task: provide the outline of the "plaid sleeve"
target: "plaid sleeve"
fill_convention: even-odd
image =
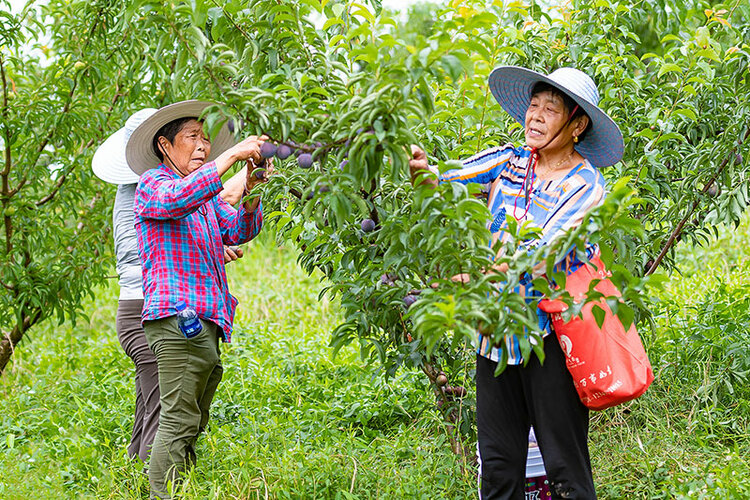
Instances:
[[[263,220],[262,205],[260,201],[255,211],[249,213],[241,202],[239,210],[233,207],[219,196],[214,198],[214,207],[221,232],[223,243],[227,245],[237,245],[251,240],[261,231]]]
[[[214,162],[209,162],[204,165],[186,177],[176,179],[160,169],[151,169],[142,175],[137,189],[134,209],[136,214],[142,218],[155,219],[181,219],[193,212],[220,192],[223,187]]]
[[[568,181],[565,191],[556,204],[550,210],[542,227],[542,237],[529,243],[526,247],[530,252],[536,247],[550,243],[567,231],[580,225],[587,211],[596,206],[603,200],[605,192],[605,182],[601,173],[596,168],[590,168],[582,169]]]
[[[438,178],[442,182],[477,183],[482,185],[484,191],[489,191],[490,185],[501,173],[508,163],[512,155],[516,152],[510,144],[504,146],[492,148],[479,153],[463,161],[463,168],[446,171]]]

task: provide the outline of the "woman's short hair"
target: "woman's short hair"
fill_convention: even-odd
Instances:
[[[159,159],[161,161],[165,161],[159,145],[158,138],[162,136],[166,138],[172,145],[176,136],[187,122],[193,120],[197,120],[197,117],[183,117],[185,118],[180,118],[170,121],[159,129],[154,136],[152,142],[152,147],[153,151]]]
[[[531,93],[530,98],[540,93],[548,91],[562,99],[567,113],[570,113],[577,105],[576,101],[570,97],[558,88],[546,82],[538,82],[533,87]],[[588,116],[585,112],[582,107],[579,106],[571,118],[572,120],[581,116]],[[579,140],[583,140],[591,127],[592,123],[591,119],[589,118],[587,127],[578,137]]]

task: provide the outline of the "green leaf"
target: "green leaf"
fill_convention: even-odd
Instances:
[[[658,73],[658,77],[660,78],[666,74],[671,73],[677,73],[682,74],[683,72],[682,68],[678,65],[673,63],[665,63],[660,66]]]

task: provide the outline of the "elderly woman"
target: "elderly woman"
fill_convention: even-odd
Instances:
[[[127,163],[140,178],[134,200],[135,225],[144,286],[143,326],[146,338],[158,364],[161,411],[150,459],[149,478],[152,497],[169,498],[169,482],[174,483],[181,472],[195,463],[195,441],[208,422],[210,405],[223,373],[219,350],[219,339],[229,343],[237,300],[229,293],[224,266],[224,245],[235,245],[249,241],[259,233],[262,223],[262,211],[259,198],[246,201],[236,210],[219,196],[222,188],[221,176],[237,161],[261,162],[260,148],[264,138],[251,137],[235,145],[225,125],[212,142],[204,133],[202,123],[198,118],[211,102],[185,101],[159,109],[142,122],[132,133],[126,147]],[[183,302],[197,313],[201,324],[196,335],[183,334],[177,321],[178,302]],[[248,168],[244,189],[245,194],[267,178]]]
[[[103,182],[118,185],[113,208],[113,229],[116,264],[120,290],[116,321],[116,328],[118,339],[124,351],[131,359],[135,367],[135,384],[136,394],[134,422],[127,451],[129,457],[147,462],[158,425],[158,417],[160,411],[157,360],[148,345],[141,323],[141,314],[143,307],[142,274],[138,253],[133,208],[135,190],[139,177],[128,166],[125,157],[125,146],[134,129],[157,110],[151,107],[136,112],[128,119],[123,127],[114,133],[98,147],[92,160],[92,170]],[[238,203],[243,193],[246,173],[244,168],[226,182],[220,196],[233,205]],[[242,249],[224,246],[224,259],[226,264],[242,256]]]
[[[599,96],[594,82],[585,74],[573,68],[561,68],[548,75],[517,67],[498,67],[489,77],[490,90],[501,106],[523,126],[526,144],[520,147],[507,145],[486,150],[464,161],[463,168],[446,172],[439,176],[441,182],[479,183],[488,195],[488,205],[493,217],[490,227],[493,244],[508,239],[506,213],[541,228],[542,239],[526,242],[525,247],[549,244],[567,230],[580,225],[587,210],[599,204],[605,194],[605,182],[598,168],[611,165],[622,159],[623,141],[618,127],[598,106]],[[484,499],[523,499],[525,468],[529,430],[533,425],[544,462],[553,498],[596,498],[588,448],[588,410],[579,399],[556,336],[551,334],[551,323],[546,313],[538,309],[539,324],[544,333],[544,364],[534,355],[524,367],[517,339],[510,335],[500,347],[493,347],[486,337],[479,336],[476,377],[477,399],[478,450],[480,462],[480,496]],[[412,145],[411,173],[413,181],[427,170],[437,173],[428,163],[424,151]],[[558,256],[556,264],[569,275],[582,264],[575,251]],[[508,354],[508,366],[498,377],[494,375],[502,349]],[[540,296],[528,284],[517,291],[527,296]],[[595,255],[599,248],[590,244],[586,249],[589,258]],[[438,178],[428,176],[423,182],[437,184]],[[508,266],[499,264],[494,271],[504,272]]]

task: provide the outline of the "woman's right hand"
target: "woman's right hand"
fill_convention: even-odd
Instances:
[[[412,157],[409,161],[409,165],[412,185],[414,184],[417,178],[421,175],[423,176],[425,172],[431,172],[425,151],[416,145],[411,145],[411,155]],[[437,178],[429,177],[422,182],[436,187],[437,184]]]
[[[238,161],[249,160],[257,165],[261,163],[263,159],[260,152],[260,146],[269,138],[265,135],[260,136],[250,136],[240,142],[231,148],[230,149]]]
[[[427,157],[425,151],[418,146],[411,144],[411,154],[412,158],[409,160],[409,164],[410,170],[413,178],[416,172],[417,173],[422,170],[428,170],[428,164]]]
[[[263,160],[260,151],[261,145],[269,138],[263,134],[262,136],[250,136],[228,149],[216,158],[215,163],[220,176],[224,174],[232,165],[238,161],[251,161],[257,165],[261,164]]]

